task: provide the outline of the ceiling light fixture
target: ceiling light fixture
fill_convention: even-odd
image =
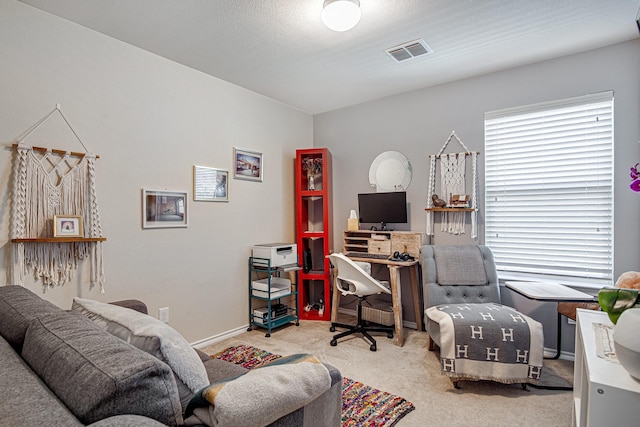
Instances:
[[[323,5],[322,20],[326,26],[332,30],[340,32],[346,31],[352,29],[359,21],[361,17],[360,3],[359,0],[325,0]]]

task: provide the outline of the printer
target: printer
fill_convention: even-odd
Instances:
[[[271,267],[276,267],[288,265],[297,264],[298,260],[297,255],[297,244],[281,243],[267,243],[265,244],[260,244],[254,245],[252,251],[253,257],[269,259]]]

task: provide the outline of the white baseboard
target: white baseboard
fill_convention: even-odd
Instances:
[[[248,324],[237,328],[208,338],[191,343],[191,346],[198,349],[203,348],[207,346],[241,334],[247,331],[248,327]]]

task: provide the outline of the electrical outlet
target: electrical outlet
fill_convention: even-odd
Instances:
[[[166,307],[158,309],[158,319],[163,322],[166,323],[170,322],[169,321],[169,307]]]

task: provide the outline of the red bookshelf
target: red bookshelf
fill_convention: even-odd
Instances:
[[[332,215],[332,198],[331,155],[328,149],[324,148],[296,150],[295,177],[296,225],[296,239],[299,263],[304,267],[299,274],[300,285],[299,290],[299,308],[300,318],[306,320],[330,320],[331,312],[331,271],[329,261],[326,257],[332,247],[331,219]]]

